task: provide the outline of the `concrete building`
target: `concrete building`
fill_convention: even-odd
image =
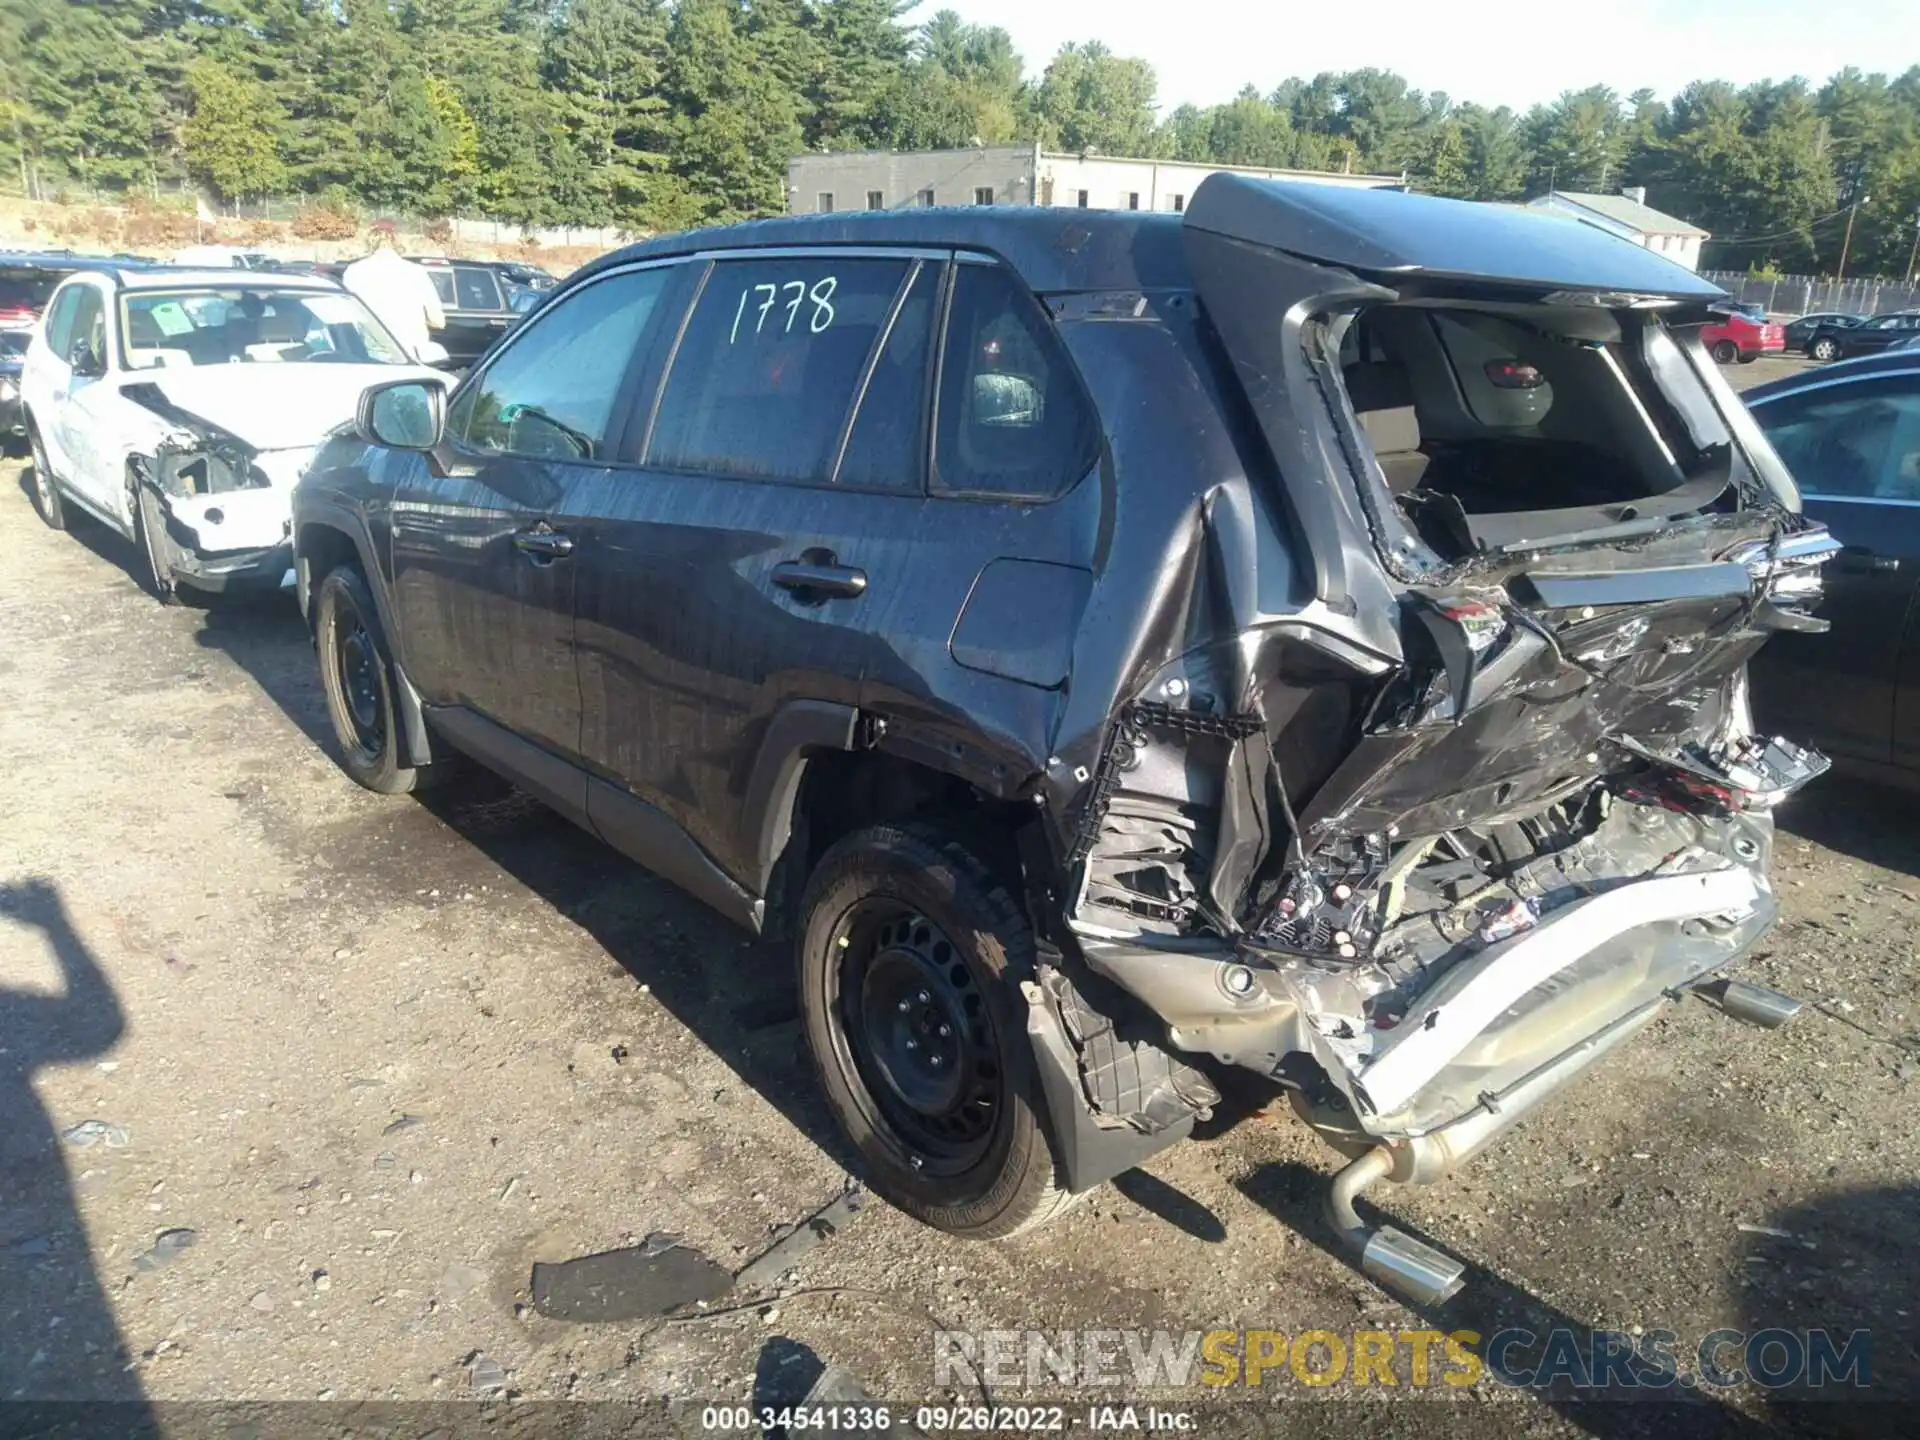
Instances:
[[[1647,206],[1645,187],[1628,187],[1616,195],[1554,191],[1531,202],[1531,206],[1580,220],[1655,252],[1688,269],[1698,271],[1702,245],[1710,236],[1710,232]]]
[[[935,151],[857,151],[801,154],[789,161],[787,202],[790,214],[926,205],[1002,204],[1169,211],[1182,211],[1189,196],[1208,175],[1222,171],[1273,179],[1378,188],[1403,187],[1406,177],[1228,166],[1102,156],[1047,153],[1036,144]]]

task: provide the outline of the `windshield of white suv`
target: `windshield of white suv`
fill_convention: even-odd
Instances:
[[[130,292],[121,297],[121,327],[126,368],[136,370],[242,363],[305,363],[408,364],[408,356],[356,297],[342,292],[273,288],[268,285]]]

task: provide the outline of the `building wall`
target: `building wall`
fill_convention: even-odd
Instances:
[[[872,191],[880,195],[880,208],[895,209],[920,205],[925,191],[932,190],[935,205],[976,204],[976,191],[991,190],[994,204],[1031,204],[1035,148],[1029,145],[934,152],[837,152],[796,155],[788,165],[788,212],[813,213],[823,208],[820,196],[831,195],[834,210],[867,209]]]
[[[823,196],[830,196],[832,210],[870,209],[869,195],[878,193],[880,208],[902,208],[921,204],[928,190],[938,205],[979,204],[985,191],[996,204],[1075,206],[1084,190],[1089,208],[1127,209],[1135,195],[1141,210],[1170,211],[1180,207],[1207,176],[1222,170],[1274,179],[1375,187],[1400,184],[1397,177],[1331,174],[1183,164],[1126,158],[1041,154],[1031,145],[944,151],[901,152],[879,151],[814,153],[793,157],[788,166],[788,212],[813,213],[824,208]]]
[[[1229,172],[1279,180],[1376,188],[1400,183],[1396,177],[1340,174],[1203,165],[1096,156],[1047,155],[1041,156],[1039,171],[1039,203],[1062,207],[1078,206],[1080,192],[1085,191],[1089,208],[1130,209],[1169,211],[1182,208],[1205,178],[1214,173]],[[1130,203],[1137,194],[1138,207]]]

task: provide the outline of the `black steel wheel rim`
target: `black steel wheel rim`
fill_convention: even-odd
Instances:
[[[335,686],[343,715],[352,733],[354,745],[368,760],[378,759],[384,747],[384,707],[381,700],[380,659],[374,641],[359,616],[348,610],[337,617],[334,628]]]
[[[869,898],[853,905],[832,936],[837,977],[837,1017],[854,1071],[871,1101],[869,1118],[915,1170],[935,1177],[961,1172],[978,1163],[991,1145],[1005,1109],[1005,1080],[992,1014],[972,969],[941,928],[912,906],[896,900]]]

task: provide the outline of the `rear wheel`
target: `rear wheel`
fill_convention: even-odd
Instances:
[[[63,503],[47,462],[45,449],[37,427],[29,425],[29,441],[31,457],[31,489],[35,510],[49,528],[58,531],[67,529]]]
[[[879,826],[849,836],[828,851],[807,886],[797,960],[807,1035],[828,1101],[860,1154],[875,1192],[925,1223],[964,1238],[1002,1238],[1044,1223],[1071,1203],[1043,1119],[1018,985],[1033,975],[1033,938],[1021,907],[973,853],[924,829]]]
[[[1723,339],[1714,343],[1711,350],[1712,357],[1722,365],[1734,363],[1739,357],[1738,347],[1732,341]]]
[[[426,787],[436,766],[404,766],[400,759],[392,661],[366,581],[357,569],[349,565],[330,571],[314,594],[316,640],[323,695],[340,750],[341,767],[360,785],[379,794],[404,794]]]
[[[1839,350],[1837,342],[1828,337],[1820,337],[1814,341],[1808,352],[1811,358],[1820,361],[1830,361],[1838,358]]]

